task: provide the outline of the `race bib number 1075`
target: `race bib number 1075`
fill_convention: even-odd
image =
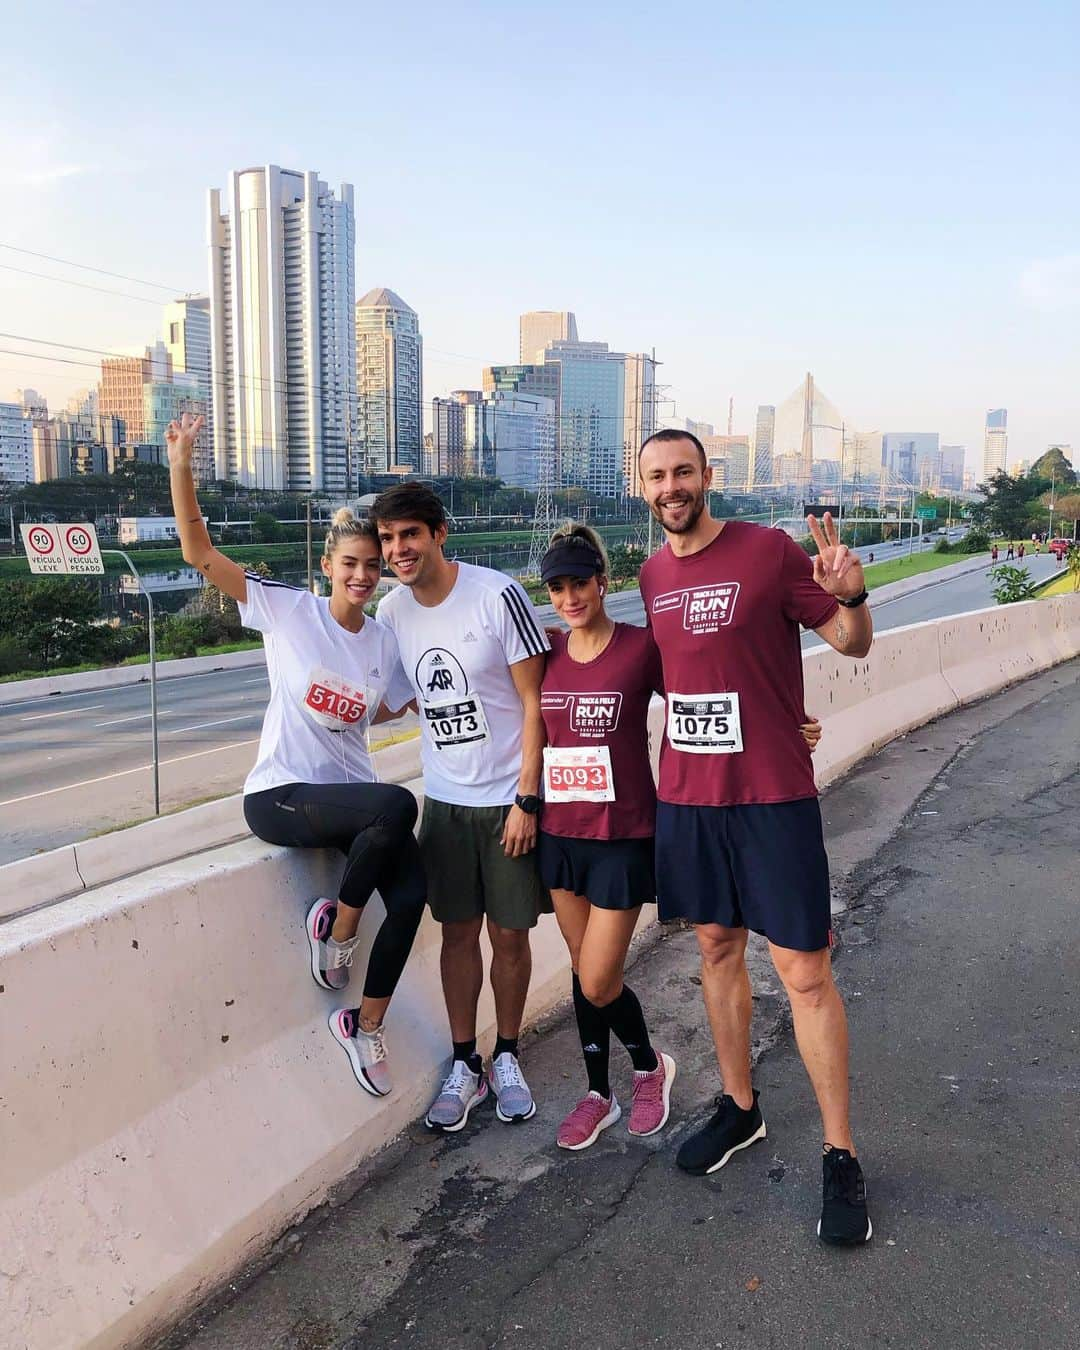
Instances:
[[[667,733],[669,742],[673,748],[686,753],[705,754],[728,754],[741,752],[743,748],[738,693],[690,694],[668,693]]]

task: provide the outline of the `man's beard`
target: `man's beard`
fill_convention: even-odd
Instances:
[[[689,510],[684,521],[677,525],[665,524],[662,505],[658,502],[651,507],[652,513],[661,524],[666,532],[678,534],[690,532],[696,525],[705,509],[705,496],[703,492],[696,494],[687,494]]]

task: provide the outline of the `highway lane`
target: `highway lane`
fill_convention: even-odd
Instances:
[[[100,829],[152,814],[149,686],[144,684],[70,695],[40,697],[0,707],[0,823],[0,863],[76,839]],[[165,809],[239,789],[253,760],[268,690],[266,672],[258,666],[160,680],[159,703],[162,801]],[[881,630],[992,604],[986,570],[953,580],[931,585],[905,598],[875,606],[875,624]],[[609,596],[609,610],[616,619],[640,623],[644,618],[639,593],[632,591]],[[377,729],[373,735],[375,742],[416,725],[414,717]],[[1029,559],[1032,573],[1040,578],[1057,570],[1052,558]],[[538,607],[541,621],[552,622],[550,606]],[[807,634],[804,645],[819,644],[815,635]]]

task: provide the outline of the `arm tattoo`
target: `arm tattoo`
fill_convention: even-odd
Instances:
[[[843,618],[843,611],[841,610],[836,614],[835,629],[835,634],[838,645],[842,648],[846,648],[848,642],[849,634]]]

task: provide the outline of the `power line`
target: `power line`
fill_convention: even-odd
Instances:
[[[41,279],[58,282],[97,292],[129,299],[160,308],[162,302],[130,294],[77,281],[73,279],[53,276],[42,274],[12,265],[0,263],[1,269]]]
[[[44,253],[33,251],[6,243],[0,242],[0,248],[92,272],[117,279],[125,280],[137,284],[168,291],[175,295],[193,294],[183,289],[166,286],[161,283],[147,281],[124,274],[120,274],[87,264],[83,264]]]

